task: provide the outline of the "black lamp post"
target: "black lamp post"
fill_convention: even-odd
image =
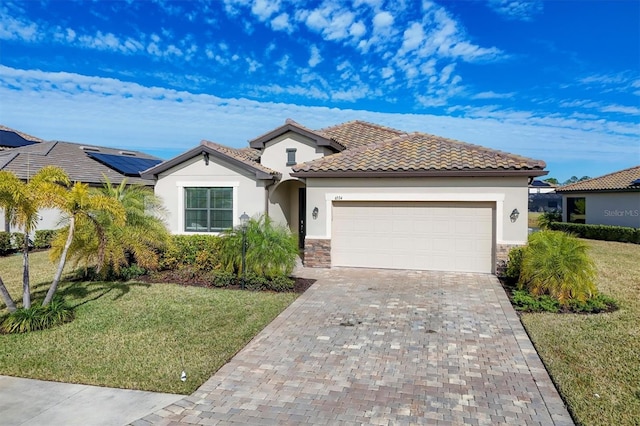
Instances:
[[[241,270],[242,268],[241,288],[244,289],[245,287],[246,262],[246,252],[247,244],[246,237],[247,223],[250,217],[244,212],[240,217],[242,233],[242,245]]]

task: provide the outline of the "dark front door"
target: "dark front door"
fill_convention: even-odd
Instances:
[[[299,188],[299,200],[298,204],[299,208],[299,248],[304,250],[304,242],[306,234],[306,188]]]

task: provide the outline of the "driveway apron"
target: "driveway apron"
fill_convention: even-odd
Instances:
[[[329,270],[300,269],[298,276],[317,279],[316,283],[192,395],[133,423],[137,426],[152,424],[375,424],[570,425],[572,420],[497,279],[492,275],[338,268]]]

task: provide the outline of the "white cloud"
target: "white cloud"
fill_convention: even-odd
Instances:
[[[542,13],[543,8],[543,4],[542,0],[488,0],[488,6],[497,13],[511,20],[531,21],[535,15]]]
[[[487,91],[485,92],[481,92],[474,95],[470,98],[479,100],[482,99],[507,99],[512,98],[516,95],[513,92],[509,93],[497,93],[493,91]]]
[[[5,8],[1,8],[0,11],[0,40],[15,40],[17,39],[32,42],[37,40],[44,35],[38,25],[25,19],[22,19],[11,16],[9,11]]]
[[[362,21],[357,21],[352,24],[349,29],[349,35],[355,39],[360,39],[365,33],[366,35],[366,27]]]
[[[327,40],[341,40],[349,36],[349,32],[354,22],[355,17],[354,13],[333,3],[323,3],[320,7],[310,12],[302,12],[298,13],[298,19],[303,20],[308,27],[313,30],[322,34],[323,38]]]
[[[414,22],[404,31],[403,38],[403,42],[401,50],[402,52],[415,50],[419,46],[424,42],[425,34],[422,26],[419,22]]]
[[[308,63],[311,68],[313,68],[321,62],[323,61],[319,48],[315,45],[312,45],[310,49],[310,57]]]
[[[286,13],[282,13],[275,17],[271,22],[271,26],[274,30],[279,31],[284,31],[290,33],[294,30],[289,20],[289,15]]]
[[[394,18],[389,12],[383,11],[379,12],[374,16],[373,21],[374,32],[383,33],[387,33],[389,28],[394,24]]]
[[[280,8],[280,1],[264,0],[254,0],[253,4],[251,8],[251,12],[261,21],[265,21],[270,18],[273,14],[278,12]]]
[[[627,114],[632,115],[640,115],[640,108],[636,106],[613,105],[608,105],[601,108],[600,110],[604,112],[610,112]]]
[[[247,140],[281,125],[288,116],[311,128],[319,128],[346,121],[359,119],[410,131],[421,131],[546,160],[554,177],[588,174],[597,175],[638,164],[640,152],[636,155],[640,130],[636,124],[577,116],[552,116],[525,111],[504,111],[495,106],[483,109],[463,108],[459,109],[466,117],[420,114],[395,114],[333,108],[300,106],[291,104],[216,97],[130,83],[112,79],[85,76],[68,73],[53,73],[0,66],[0,93],[3,124],[44,138],[143,150],[168,158],[193,147],[203,138],[238,147],[245,146]],[[272,94],[297,93],[319,99],[328,99],[322,80],[308,73],[307,80],[319,82],[320,86],[303,84],[289,87],[270,86]],[[356,88],[350,95],[355,96],[366,91],[365,86]],[[346,89],[336,96],[349,96]],[[33,111],[38,111],[38,120],[33,120]]]

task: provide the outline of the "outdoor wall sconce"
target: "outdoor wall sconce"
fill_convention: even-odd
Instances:
[[[319,211],[318,207],[314,207],[313,212],[312,210],[312,215],[313,219],[317,219],[318,217]]]
[[[209,155],[208,153],[203,151],[203,158],[206,166],[210,165],[209,164]]]
[[[516,207],[516,209],[513,209],[513,210],[510,215],[510,220],[512,223],[516,222],[518,218],[520,213],[519,212]]]

